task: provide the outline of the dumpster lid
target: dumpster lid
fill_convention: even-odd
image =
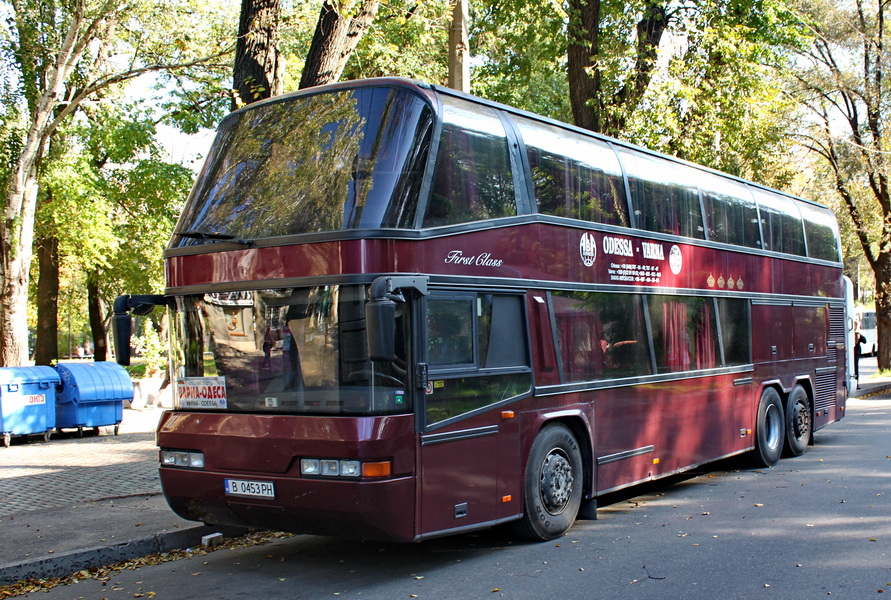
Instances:
[[[22,384],[44,382],[50,382],[56,384],[60,383],[61,379],[57,371],[51,367],[47,366],[29,366],[27,367],[4,367],[0,368],[0,384],[11,384],[15,383]]]

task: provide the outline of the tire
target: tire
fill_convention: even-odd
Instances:
[[[527,463],[524,481],[524,516],[515,525],[516,534],[531,540],[540,541],[552,540],[564,534],[575,521],[581,503],[584,476],[581,452],[576,438],[566,426],[561,424],[552,424],[544,427],[534,440]]]
[[[762,393],[759,403],[756,424],[756,443],[755,448],[752,452],[752,462],[757,467],[770,467],[777,463],[782,454],[784,443],[785,424],[783,406],[779,393],[773,388],[766,388]]]
[[[805,452],[810,442],[812,431],[811,402],[807,392],[802,386],[797,385],[790,394],[786,402],[785,411],[785,445],[784,456],[799,456]]]

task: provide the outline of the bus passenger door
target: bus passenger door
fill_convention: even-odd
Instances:
[[[519,420],[512,409],[517,401],[529,395],[532,386],[522,294],[432,293],[425,301],[424,363],[419,370],[428,372],[421,410],[419,461],[419,533],[424,535],[487,524],[521,513],[520,494],[522,468],[519,455]]]

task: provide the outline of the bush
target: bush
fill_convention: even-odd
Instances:
[[[145,373],[148,377],[154,375],[166,366],[165,346],[157,332],[153,327],[147,326],[142,336],[137,336],[133,338],[133,346],[136,351],[142,358],[145,365]]]

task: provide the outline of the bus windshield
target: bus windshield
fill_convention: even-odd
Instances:
[[[204,243],[206,239],[252,239],[348,229],[412,227],[418,203],[417,199],[430,141],[434,113],[422,98],[408,90],[382,87],[364,87],[272,102],[234,113],[223,121],[205,167],[187,203],[174,237],[174,248]]]
[[[366,286],[318,286],[306,288],[290,288],[208,293],[177,298],[172,313],[172,362],[176,383],[175,403],[178,408],[257,413],[377,415],[411,411],[411,399],[407,394],[405,329],[402,314],[397,315],[396,361],[383,363],[369,361],[367,354],[364,314]]]

